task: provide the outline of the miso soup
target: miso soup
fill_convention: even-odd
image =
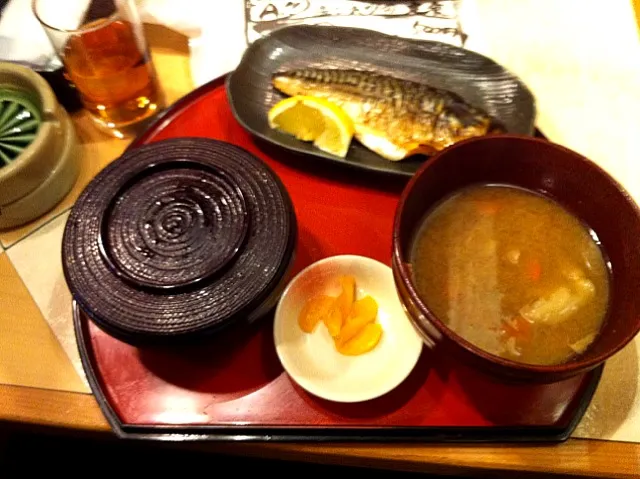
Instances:
[[[415,238],[411,261],[415,283],[419,294],[427,306],[452,330],[466,340],[489,353],[518,362],[539,365],[560,364],[585,351],[595,339],[605,320],[609,295],[609,271],[595,235],[578,219],[552,200],[522,189],[499,185],[479,185],[462,190],[444,201],[427,214]]]

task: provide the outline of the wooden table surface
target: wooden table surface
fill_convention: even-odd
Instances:
[[[472,446],[450,445],[393,445],[321,444],[317,445],[296,443],[286,444],[239,443],[219,444],[194,444],[188,446],[223,453],[333,464],[362,466],[434,473],[476,476],[509,478],[526,476],[515,472],[567,474],[586,477],[619,478],[640,478],[640,444],[578,439],[571,439],[564,443],[556,445],[476,445]],[[93,396],[66,392],[8,386],[0,386],[0,419],[27,424],[110,434],[110,429]]]
[[[200,443],[187,446],[232,454],[346,465],[354,465],[411,471],[489,477],[534,477],[541,473],[564,474],[586,477],[608,477],[640,478],[640,444],[578,439],[571,439],[564,443],[556,445],[402,445],[276,444],[238,443],[220,444]],[[0,420],[23,425],[61,428],[70,432],[88,432],[108,435],[113,434],[92,395],[59,390],[55,386],[39,387],[24,383],[12,385],[0,385]],[[169,100],[173,101],[191,88],[188,69],[186,40],[156,27],[148,31],[157,68]],[[92,131],[84,114],[74,118],[86,150],[109,155],[114,158],[125,148],[126,142],[110,140]],[[13,306],[0,293],[0,312]]]

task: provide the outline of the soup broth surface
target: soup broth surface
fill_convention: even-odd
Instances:
[[[554,201],[522,189],[499,185],[479,185],[464,189],[445,200],[427,214],[415,238],[411,261],[416,287],[425,304],[450,328],[463,338],[489,353],[523,363],[539,365],[560,364],[585,351],[593,341],[604,324],[609,296],[609,272],[595,235],[575,217]]]

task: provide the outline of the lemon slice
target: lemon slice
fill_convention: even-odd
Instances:
[[[294,96],[281,101],[272,107],[267,115],[270,127],[292,135],[303,141],[312,141],[317,148],[328,153],[344,158],[346,155],[354,133],[354,125],[349,116],[338,106],[325,99],[307,96]]]

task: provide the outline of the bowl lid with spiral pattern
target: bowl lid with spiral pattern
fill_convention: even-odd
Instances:
[[[65,228],[62,250],[65,277],[75,300],[93,321],[113,336],[130,343],[166,342],[213,332],[238,320],[252,320],[274,294],[292,260],[296,236],[296,223],[292,205],[284,186],[268,166],[243,149],[220,141],[198,138],[183,138],[163,141],[128,151],[102,171],[88,186],[74,205]]]

